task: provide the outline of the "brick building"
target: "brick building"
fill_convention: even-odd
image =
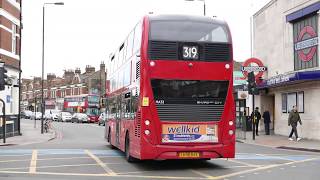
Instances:
[[[20,61],[20,49],[21,45],[20,41],[21,31],[21,22],[20,24],[21,16],[21,0],[0,0],[0,62],[4,62],[7,70],[7,74],[12,83],[12,86],[6,87],[5,91],[0,91],[0,98],[6,102],[7,127],[6,131],[8,136],[12,136],[14,134],[19,133],[20,129],[20,124],[18,119],[19,105],[19,85]],[[0,128],[0,138],[2,135],[2,128]]]
[[[54,109],[63,110],[63,106],[64,98],[68,96],[76,96],[88,94],[95,94],[101,97],[105,94],[105,89],[106,75],[105,64],[101,62],[100,66],[100,70],[96,71],[94,67],[87,65],[84,73],[81,73],[80,67],[75,70],[65,70],[63,76],[64,77],[58,77],[54,74],[47,74],[47,78],[44,82],[44,93],[45,105],[46,109]],[[34,107],[36,107],[37,111],[42,111],[40,110],[41,100],[41,78],[35,76],[34,79],[22,79],[22,99],[23,109],[27,109],[34,110]]]

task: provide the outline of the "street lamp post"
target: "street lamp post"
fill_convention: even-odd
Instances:
[[[43,123],[44,115],[44,110],[45,106],[44,99],[44,40],[45,24],[45,5],[64,5],[64,3],[62,2],[57,2],[55,3],[44,3],[43,6],[43,16],[42,33],[42,71],[41,88],[41,95],[42,93],[41,100],[41,114],[42,112],[41,119],[41,134],[43,134],[44,128],[43,129],[44,121]]]
[[[197,1],[202,1],[203,3],[203,13],[205,17],[206,15],[206,5],[205,0],[199,0]],[[194,0],[184,0],[187,1],[196,1]]]

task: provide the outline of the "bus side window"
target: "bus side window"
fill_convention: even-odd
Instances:
[[[125,104],[124,106],[125,110],[124,111],[126,120],[127,119],[131,119],[131,114],[130,116],[131,110],[131,92],[128,92],[124,94],[124,100]]]
[[[109,115],[107,116],[111,119],[114,119],[116,116],[117,109],[116,106],[117,106],[116,99],[117,98],[113,97],[108,100],[109,101],[108,106],[109,111],[108,109],[108,111]]]
[[[138,109],[139,97],[136,93],[135,95],[130,96],[132,97],[131,100],[132,98],[131,107],[131,111],[130,115],[131,113],[131,117],[133,120],[136,116],[136,113]]]
[[[120,95],[116,97],[116,118],[121,118],[121,103],[122,105],[121,100],[121,95]]]

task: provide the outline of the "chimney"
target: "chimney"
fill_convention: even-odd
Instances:
[[[100,71],[105,71],[105,65],[103,61],[100,63]]]
[[[56,77],[57,76],[53,73],[48,73],[47,76],[47,80],[50,81],[54,80]]]
[[[68,81],[68,83],[72,82],[73,79],[75,74],[74,75],[74,71],[71,69],[67,70],[64,71],[64,76],[63,76],[67,83]]]
[[[93,67],[89,65],[87,65],[85,69],[85,73],[88,74],[95,72],[95,67]]]
[[[81,74],[81,69],[80,68],[76,68],[75,70],[75,74]]]

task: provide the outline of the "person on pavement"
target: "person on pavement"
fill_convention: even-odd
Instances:
[[[294,132],[297,141],[301,140],[302,139],[298,137],[297,126],[299,121],[300,125],[302,125],[302,122],[296,106],[293,106],[293,108],[290,113],[289,115],[288,122],[288,126],[291,126],[292,128],[292,129],[289,136],[289,140],[292,141],[293,139],[292,137],[293,135]]]
[[[259,136],[258,132],[259,122],[260,118],[261,120],[261,115],[259,111],[259,107],[256,107],[254,113],[252,111],[251,117],[253,121],[254,122],[256,127],[255,126],[256,135]],[[255,122],[254,120],[255,118]]]
[[[264,110],[263,116],[262,116],[264,120],[265,130],[266,135],[270,135],[270,125],[271,121],[270,118],[270,114],[268,110],[266,110],[265,112]]]

